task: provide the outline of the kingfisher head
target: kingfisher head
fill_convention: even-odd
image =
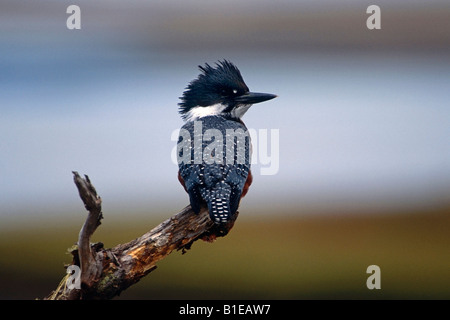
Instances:
[[[181,98],[179,105],[179,111],[183,119],[187,121],[194,120],[207,116],[218,115],[226,116],[236,119],[240,119],[250,107],[253,104],[273,99],[276,95],[265,93],[250,92],[249,89],[245,83],[239,70],[234,64],[226,60],[216,62],[215,68],[206,63],[205,66],[199,66],[201,73],[197,78],[189,83]]]

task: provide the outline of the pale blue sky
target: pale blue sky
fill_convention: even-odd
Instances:
[[[50,35],[46,30],[54,30],[66,17],[43,22],[41,32],[16,10],[18,21],[8,20],[6,25],[16,33],[2,33],[0,70],[0,217],[22,213],[56,211],[62,206],[77,210],[80,204],[71,176],[72,169],[89,175],[103,198],[107,208],[135,206],[166,208],[174,212],[189,202],[176,178],[177,166],[171,162],[171,132],[183,125],[176,108],[186,84],[198,75],[197,64],[227,58],[237,64],[251,90],[278,94],[277,99],[252,107],[244,117],[247,127],[256,129],[278,129],[280,136],[279,173],[271,176],[260,176],[258,164],[254,166],[254,186],[242,205],[249,209],[263,207],[268,211],[294,207],[302,208],[375,204],[381,206],[402,205],[419,206],[443,203],[450,189],[450,111],[449,104],[450,56],[448,51],[422,48],[390,48],[372,51],[364,43],[364,50],[338,48],[290,49],[271,47],[266,50],[237,46],[224,50],[212,50],[208,47],[178,52],[164,46],[140,45],[139,38],[127,40],[127,47],[114,42],[115,30],[103,30],[90,36],[87,21],[81,31],[59,30]],[[102,18],[108,21],[118,14],[112,5]],[[122,24],[118,37],[134,32]],[[172,32],[160,29],[159,35]]]

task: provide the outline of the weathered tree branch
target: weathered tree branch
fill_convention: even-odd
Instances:
[[[238,212],[225,228],[218,229],[209,217],[208,210],[204,206],[198,215],[193,212],[189,205],[182,210],[140,237],[125,244],[120,244],[113,248],[105,249],[102,243],[90,244],[90,238],[100,224],[102,218],[101,201],[87,175],[84,180],[77,172],[73,172],[75,182],[82,200],[89,213],[79,235],[77,249],[72,250],[73,258],[72,264],[81,267],[81,289],[71,289],[63,284],[66,279],[62,280],[61,285],[46,298],[59,300],[94,299],[110,299],[118,295],[124,290],[137,282],[156,268],[156,263],[163,259],[176,249],[185,252],[196,240],[200,239],[211,242],[218,237],[225,236],[233,226],[238,214]]]
[[[96,251],[91,250],[90,239],[97,228],[101,223],[102,216],[101,209],[101,199],[98,195],[94,187],[91,183],[87,174],[83,180],[77,172],[73,172],[74,176],[74,181],[78,189],[80,196],[84,203],[86,209],[89,213],[83,226],[80,231],[78,239],[78,253],[81,270],[81,285],[86,288],[92,287],[101,270],[101,265],[98,263],[102,261],[96,258]]]

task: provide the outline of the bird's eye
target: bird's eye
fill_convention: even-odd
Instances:
[[[225,88],[221,90],[222,94],[225,96],[232,96],[238,94],[238,90],[237,89]]]

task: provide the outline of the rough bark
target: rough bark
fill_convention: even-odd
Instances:
[[[70,289],[66,284],[67,275],[56,289],[44,299],[59,300],[102,299],[111,299],[138,281],[156,268],[156,263],[163,259],[176,249],[185,252],[196,240],[200,239],[211,242],[218,237],[225,236],[233,226],[238,214],[225,226],[219,229],[210,219],[206,207],[202,208],[199,214],[195,214],[188,206],[140,237],[127,243],[118,245],[112,248],[105,249],[102,243],[91,244],[89,240],[99,225],[102,218],[102,212],[101,207],[102,201],[88,177],[81,178],[77,172],[73,172],[76,186],[88,212],[88,216],[79,234],[77,247],[72,250],[73,259],[72,264],[81,267],[81,289]]]

